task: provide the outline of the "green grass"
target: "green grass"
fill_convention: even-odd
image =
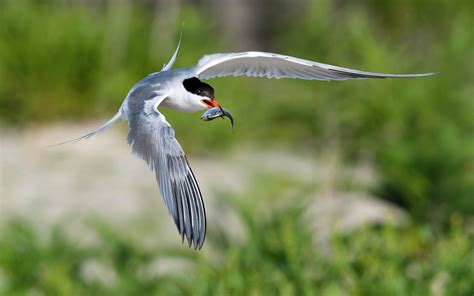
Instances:
[[[219,230],[217,225],[210,226],[210,234],[205,246],[206,252],[195,252],[183,246],[143,246],[125,236],[121,230],[97,222],[89,231],[96,234],[97,242],[88,245],[81,243],[80,239],[57,228],[45,237],[38,234],[30,224],[21,220],[14,221],[4,226],[0,241],[1,293],[8,295],[22,295],[26,293],[37,293],[41,295],[243,295],[464,295],[470,295],[474,291],[473,250],[474,237],[465,231],[464,224],[460,217],[453,217],[447,231],[441,234],[435,232],[425,225],[396,228],[386,225],[375,227],[366,227],[345,235],[333,235],[326,249],[317,247],[312,240],[313,235],[302,216],[302,207],[292,207],[261,216],[252,205],[233,201],[231,206],[244,226],[244,241],[235,241],[228,237],[224,229]],[[155,262],[171,262],[166,272],[152,271]]]

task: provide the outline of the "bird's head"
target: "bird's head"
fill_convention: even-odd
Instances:
[[[183,84],[184,88],[190,93],[198,100],[200,105],[201,105],[205,108],[210,108],[219,107],[219,104],[214,97],[214,89],[209,84],[201,82],[198,78],[194,77],[183,80]]]
[[[209,109],[202,115],[201,119],[208,121],[212,120],[219,117],[223,118],[227,116],[230,120],[233,128],[233,118],[230,112],[226,109],[222,107],[217,101],[214,96],[214,89],[209,84],[202,82],[197,78],[193,77],[183,81],[183,85],[187,91],[197,96],[200,102],[204,107]]]

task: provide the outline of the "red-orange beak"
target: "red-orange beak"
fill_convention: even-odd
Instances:
[[[209,99],[205,99],[200,101],[207,106],[207,108],[211,109],[212,108],[219,107],[220,109],[220,107],[219,103],[214,99],[216,98],[213,98]]]

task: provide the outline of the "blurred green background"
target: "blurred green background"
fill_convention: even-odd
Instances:
[[[403,0],[331,1],[327,0],[271,1],[133,1],[1,0],[0,5],[0,128],[3,134],[35,129],[39,126],[58,125],[106,119],[114,114],[132,85],[168,61],[182,31],[183,41],[175,67],[193,66],[204,54],[245,50],[270,51],[357,69],[389,73],[441,72],[434,77],[405,80],[373,80],[334,82],[317,82],[244,78],[226,78],[210,80],[222,105],[231,110],[236,120],[236,135],[232,134],[226,124],[199,122],[199,115],[164,111],[185,151],[191,156],[208,157],[216,153],[230,154],[243,145],[264,151],[273,147],[316,157],[331,150],[346,167],[368,162],[378,176],[376,182],[362,188],[343,182],[335,185],[339,190],[364,192],[402,208],[408,215],[410,222],[402,227],[371,225],[347,233],[331,235],[327,249],[314,247],[312,231],[302,221],[305,205],[310,203],[303,190],[308,184],[291,184],[299,193],[283,209],[274,209],[262,216],[257,214],[256,204],[263,210],[285,191],[286,182],[270,177],[255,181],[240,197],[222,195],[225,205],[236,213],[244,227],[245,241],[236,243],[214,228],[216,221],[209,221],[209,237],[204,247],[213,252],[194,252],[177,245],[142,246],[105,222],[94,220],[89,229],[97,235],[96,245],[90,246],[77,245],[77,238],[57,225],[43,234],[21,216],[3,221],[0,242],[0,294],[21,295],[32,292],[42,295],[142,295],[316,295],[473,295],[474,286],[474,2],[467,0]],[[185,262],[186,268],[151,275],[145,271],[149,263],[166,258]],[[83,267],[97,261],[111,268],[113,280],[103,282],[89,278]]]

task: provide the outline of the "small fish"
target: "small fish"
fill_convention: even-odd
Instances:
[[[215,107],[210,109],[209,109],[204,113],[202,114],[201,119],[205,121],[210,121],[217,118],[222,117],[223,119],[224,115],[224,112],[219,107]]]
[[[205,121],[209,121],[213,120],[217,118],[222,118],[226,117],[229,118],[233,131],[234,129],[234,123],[233,118],[231,114],[227,109],[220,107],[215,107],[208,110],[202,114],[201,119]]]

